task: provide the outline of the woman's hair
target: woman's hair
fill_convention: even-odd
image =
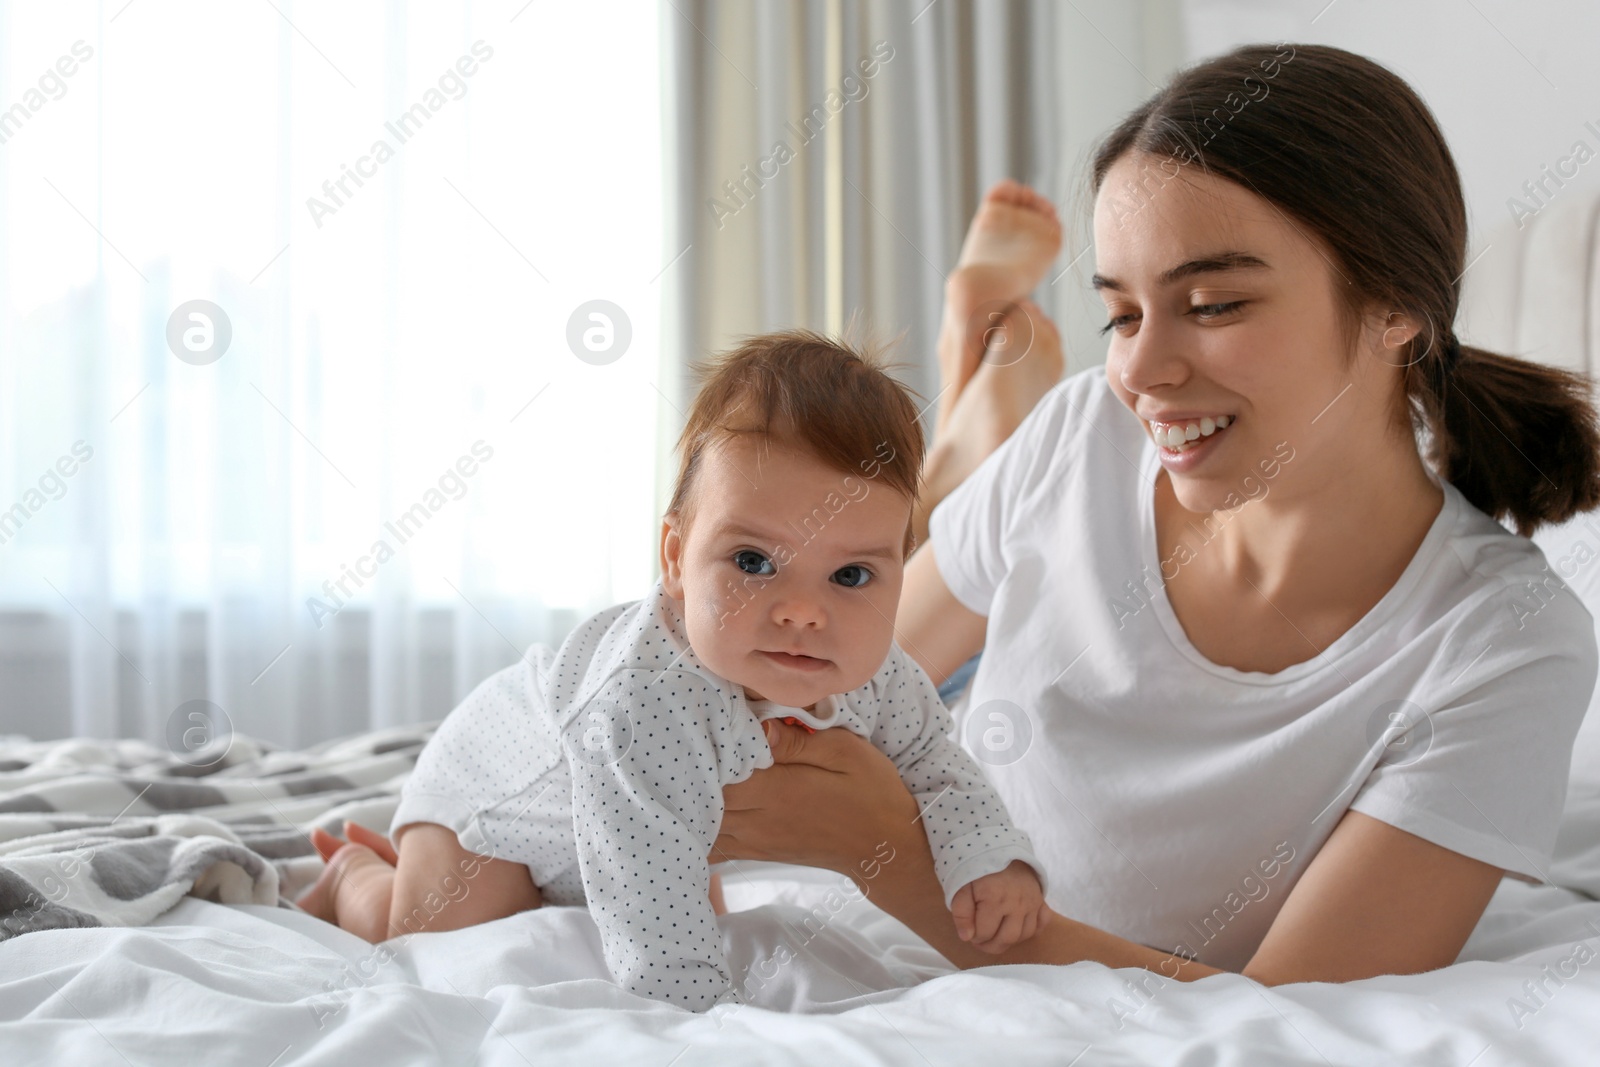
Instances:
[[[924,455],[923,433],[911,390],[891,377],[877,347],[829,337],[801,328],[743,338],[736,347],[691,366],[702,381],[676,446],[682,457],[669,507],[686,529],[693,512],[693,489],[707,449],[740,435],[753,435],[807,452],[831,469],[862,479],[878,479],[916,504]],[[904,546],[908,555],[915,543],[909,521]]]
[[[1423,326],[1401,351],[1405,407],[1396,414],[1412,431],[1427,430],[1429,460],[1472,504],[1498,519],[1509,516],[1522,535],[1600,504],[1600,440],[1587,376],[1459,344],[1453,333],[1467,246],[1467,221],[1457,168],[1431,112],[1404,80],[1368,58],[1327,46],[1249,45],[1185,70],[1123,121],[1098,148],[1092,162],[1092,190],[1097,195],[1111,166],[1129,151],[1160,157],[1170,178],[1191,162],[1262,197],[1324,241],[1343,280],[1341,314],[1352,343],[1362,315],[1373,308],[1407,313]],[[1135,196],[1148,196],[1147,182],[1134,188]]]

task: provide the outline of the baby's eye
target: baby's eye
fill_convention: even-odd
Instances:
[[[760,553],[753,550],[741,550],[735,553],[733,560],[739,569],[753,575],[768,577],[776,575],[776,571],[770,560]]]
[[[861,565],[849,565],[836,571],[834,577],[840,580],[840,584],[850,588],[858,588],[866,584],[871,579],[871,572]]]

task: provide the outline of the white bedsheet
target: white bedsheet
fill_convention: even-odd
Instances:
[[[607,981],[595,929],[583,909],[548,908],[462,931],[419,935],[376,947],[299,912],[265,906],[223,906],[190,897],[149,927],[41,931],[0,944],[0,1062],[6,1065],[189,1062],[246,1067],[352,1063],[647,1064],[669,1067],[727,1063],[1090,1064],[1544,1064],[1600,1062],[1600,904],[1575,891],[1506,879],[1458,964],[1431,974],[1267,989],[1234,974],[1157,987],[1146,972],[1098,965],[993,967],[959,974],[899,924],[859,900],[840,907],[837,878],[806,869],[744,864],[728,881],[729,905],[744,909],[722,920],[734,973],[768,959],[756,1004],[721,1006],[702,1016],[634,997]],[[1557,976],[1536,1001],[1523,986],[1548,965]],[[1572,964],[1581,944],[1594,956],[1585,965]]]

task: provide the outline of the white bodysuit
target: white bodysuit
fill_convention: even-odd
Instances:
[[[445,825],[478,854],[526,864],[547,905],[587,904],[598,927],[607,961],[614,978],[631,992],[701,1011],[734,996],[709,893],[708,855],[723,818],[722,788],[774,763],[759,722],[790,715],[818,729],[839,725],[868,739],[892,760],[920,806],[947,906],[962,886],[1022,859],[1044,878],[1025,833],[1014,827],[976,762],[951,738],[952,720],[928,675],[895,644],[875,677],[854,691],[821,699],[812,712],[745,697],[744,689],[705,668],[688,644],[681,611],[657,581],[650,597],[604,610],[578,625],[555,651],[536,643],[520,661],[486,679],[437,727],[405,785],[390,831],[416,821]]]

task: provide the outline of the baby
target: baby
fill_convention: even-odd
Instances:
[[[661,532],[661,577],[646,598],[606,609],[578,625],[555,651],[536,644],[522,660],[485,680],[437,727],[406,783],[390,827],[404,868],[407,829],[423,823],[446,827],[471,852],[526,865],[543,903],[589,907],[614,979],[634,993],[701,1010],[734,996],[710,894],[708,856],[723,820],[722,788],[774,763],[762,724],[772,718],[858,733],[890,758],[918,803],[946,901],[980,947],[996,952],[1032,934],[1043,918],[1043,870],[978,767],[950,737],[952,721],[927,674],[892,639],[923,453],[917,408],[873,356],[804,330],[755,337],[698,369],[706,375],[680,439],[681,467]],[[392,932],[387,898],[336,890],[317,906],[347,929]]]

